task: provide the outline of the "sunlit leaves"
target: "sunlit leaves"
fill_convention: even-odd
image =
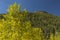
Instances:
[[[20,12],[20,5],[18,4],[17,6],[16,1],[14,4],[10,5],[9,10],[8,8],[8,13],[11,15],[15,14]]]

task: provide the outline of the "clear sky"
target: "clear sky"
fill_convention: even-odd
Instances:
[[[8,10],[9,5],[14,3],[15,1],[17,4],[21,4],[21,9],[24,9],[25,8],[29,11],[37,11],[41,10],[46,11],[50,13],[55,15],[60,16],[60,0],[0,0],[0,13],[6,13],[7,8]]]

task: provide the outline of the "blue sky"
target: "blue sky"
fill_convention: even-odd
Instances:
[[[55,15],[60,16],[60,0],[0,0],[0,13],[6,13],[9,6],[9,5],[14,3],[15,1],[17,4],[21,4],[21,9],[22,11],[25,7],[28,11],[37,11],[41,10],[46,11],[50,13]]]

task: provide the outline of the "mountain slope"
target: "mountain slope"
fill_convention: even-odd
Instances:
[[[33,27],[55,27],[57,31],[58,30],[60,29],[60,17],[56,16],[53,15],[48,13],[49,12],[39,11],[41,12],[36,12],[28,13],[29,15],[27,16],[30,16],[29,20],[30,20]]]

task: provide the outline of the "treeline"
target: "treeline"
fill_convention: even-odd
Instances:
[[[18,4],[18,5],[15,3],[11,5],[10,6],[8,9],[7,13],[5,14],[1,14],[0,17],[0,40],[54,40],[55,38],[56,33],[59,33],[60,31],[60,17],[52,15],[53,14],[48,14],[48,12],[43,11],[31,12],[27,12],[27,11],[25,8],[22,12],[20,9],[21,6]],[[59,40],[59,39],[58,38],[58,40]]]

